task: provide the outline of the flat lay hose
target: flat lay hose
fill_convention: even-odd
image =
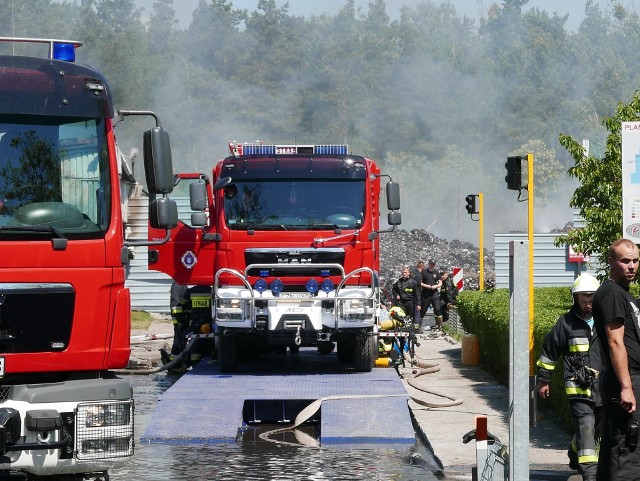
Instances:
[[[299,413],[295,420],[293,425],[265,432],[259,435],[260,439],[270,442],[280,444],[298,446],[302,445],[310,447],[320,447],[319,441],[296,428],[314,416],[320,408],[322,403],[327,400],[369,398],[402,397],[406,395],[401,395],[363,395],[327,396],[314,401]],[[411,395],[408,396],[412,401],[422,406],[433,408],[451,407],[462,404],[464,400],[454,398],[444,393],[426,388],[415,380],[421,376],[432,373],[438,372],[440,369],[439,364],[435,363],[431,364],[417,357],[413,360],[406,351],[403,358],[412,365],[421,369],[411,369],[408,376],[404,375],[408,384],[416,390],[432,395],[451,400],[449,402],[439,403],[429,402]],[[271,439],[272,435],[294,430],[295,435],[299,443],[293,443],[279,440]]]

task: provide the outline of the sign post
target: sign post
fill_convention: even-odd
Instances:
[[[622,189],[623,237],[632,241],[638,245],[640,242],[640,122],[622,122]]]

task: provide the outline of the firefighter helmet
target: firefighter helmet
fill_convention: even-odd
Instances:
[[[389,313],[390,317],[394,320],[399,321],[403,323],[406,319],[406,315],[404,311],[401,307],[397,306],[393,306],[390,310]]]
[[[584,273],[578,276],[572,285],[571,290],[572,294],[583,293],[593,293],[597,290],[600,285],[599,281],[589,273]]]

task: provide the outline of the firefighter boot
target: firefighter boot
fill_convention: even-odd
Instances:
[[[567,455],[569,459],[569,468],[573,470],[577,470],[579,465],[578,462],[578,456],[576,451],[574,451],[573,447],[570,447],[567,452]]]
[[[169,353],[163,348],[161,348],[160,351],[161,360],[163,365],[167,364],[171,361],[171,357]]]
[[[442,315],[438,315],[440,316],[435,316],[436,328],[437,330],[442,331],[443,318]]]

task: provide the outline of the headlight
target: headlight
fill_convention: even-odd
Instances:
[[[218,302],[218,306],[221,308],[239,308],[240,306],[240,299],[232,299],[226,298],[224,299],[219,299]]]
[[[129,456],[133,455],[133,412],[134,406],[132,400],[124,401],[102,402],[80,403],[77,408],[76,419],[76,450],[78,459],[97,459]]]
[[[95,404],[87,406],[86,410],[84,410],[85,415],[84,419],[86,428],[120,425],[125,425],[130,423],[130,413],[129,406],[121,403],[109,403],[107,404]]]
[[[226,321],[224,320],[241,321],[243,318],[243,309],[245,305],[245,302],[238,299],[223,298],[225,299],[218,299],[217,308],[215,314],[217,320]]]
[[[369,299],[346,299],[342,304],[342,317],[347,320],[361,321],[370,320],[374,317],[375,310],[373,307],[373,301]]]

